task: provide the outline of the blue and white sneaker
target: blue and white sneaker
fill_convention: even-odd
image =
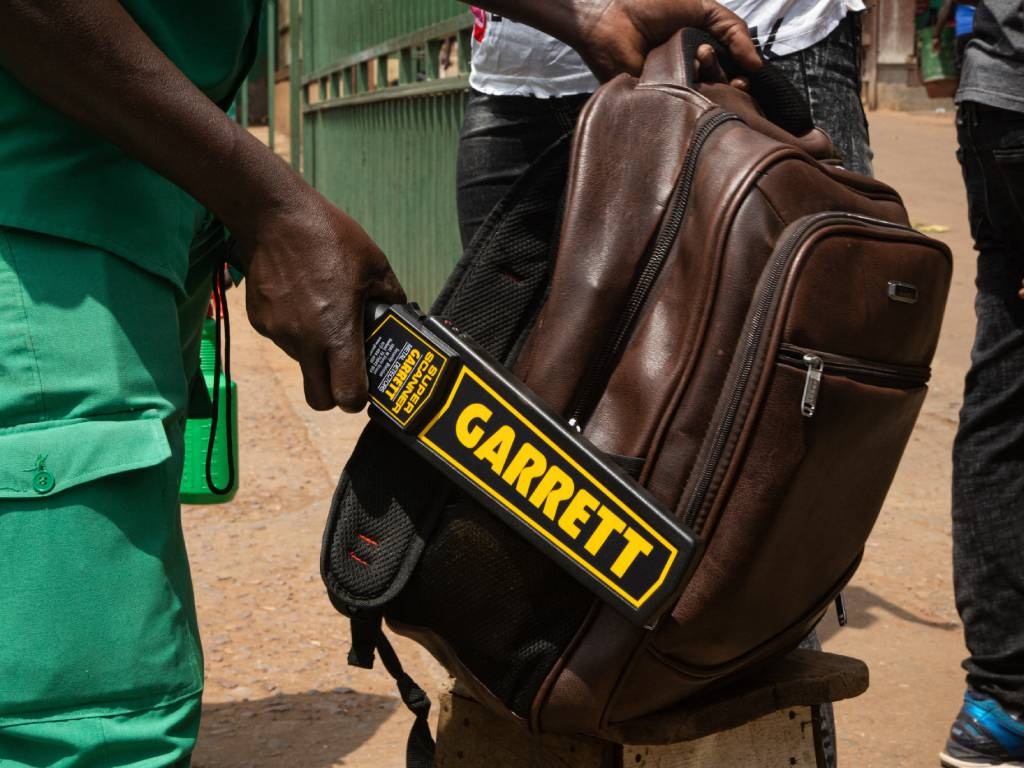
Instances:
[[[940,753],[941,765],[947,768],[1024,768],[1024,723],[1007,713],[996,700],[978,692],[968,690],[964,697],[964,703],[954,722],[944,751]]]

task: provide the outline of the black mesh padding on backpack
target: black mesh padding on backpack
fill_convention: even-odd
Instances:
[[[748,82],[748,91],[768,119],[794,136],[802,136],[815,128],[809,103],[802,92],[796,88],[783,71],[766,60],[758,72],[746,72],[737,64],[729,51],[711,34],[701,29],[687,28],[682,33],[683,61],[695,61],[697,49],[703,45],[710,45],[714,50],[719,64],[729,78],[744,77]]]
[[[447,493],[447,483],[441,476],[388,434],[383,428],[371,422],[364,431],[335,493],[322,547],[322,575],[332,600],[344,612],[364,608],[376,608],[390,600],[401,588],[418,559]],[[408,515],[408,509],[417,509],[418,515]]]
[[[521,339],[530,328],[542,304],[557,246],[563,196],[567,177],[571,134],[567,134],[545,151],[516,182],[479,228],[464,256],[457,265],[431,310],[435,314],[449,318],[497,360],[509,366]]]
[[[430,540],[407,587],[388,607],[387,615],[407,624],[429,627],[446,640],[466,666],[513,712],[525,717],[537,690],[580,626],[594,601],[592,595],[518,534],[470,500],[462,498],[444,508],[438,528]]]

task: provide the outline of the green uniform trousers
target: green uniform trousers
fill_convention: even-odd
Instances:
[[[181,527],[178,493],[187,384],[198,363],[198,340],[210,290],[208,265],[195,262],[184,294],[169,282],[93,246],[21,230],[0,228],[0,766],[98,767],[127,766],[187,766],[198,729],[203,670],[190,576]]]

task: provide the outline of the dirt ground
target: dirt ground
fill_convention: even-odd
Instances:
[[[197,768],[327,768],[334,766],[401,768],[409,720],[385,672],[349,669],[346,622],[328,604],[319,576],[320,539],[334,484],[366,417],[314,412],[305,407],[298,367],[246,326],[241,292],[234,292],[234,366],[240,394],[241,490],[233,504],[186,508],[184,515],[206,653],[207,681],[204,722],[195,762]],[[851,623],[841,630],[830,614],[820,628],[827,649],[863,658],[871,668],[871,688],[864,696],[837,705],[839,757],[846,768],[937,766],[937,754],[961,699],[963,642],[951,590],[949,502],[950,450],[973,327],[972,301],[973,255],[966,222],[964,191],[954,156],[955,132],[951,115],[879,113],[870,115],[876,174],[903,192],[915,223],[949,227],[941,237],[954,249],[957,267],[929,398],[858,574],[846,593]],[[445,673],[416,645],[397,641],[406,669],[431,693],[446,681]]]

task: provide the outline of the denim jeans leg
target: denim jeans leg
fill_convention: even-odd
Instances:
[[[1024,275],[1024,115],[968,103],[961,106],[958,116],[959,155],[967,190],[971,229],[977,251],[976,333],[953,453],[953,558],[955,593],[970,656],[964,662],[969,685],[1012,707],[1024,708],[1024,458],[1024,302],[1016,295]]]
[[[872,175],[871,158],[867,121],[860,98],[861,81],[860,70],[860,16],[851,13],[823,40],[804,50],[772,60],[804,95],[810,106],[813,122],[828,133],[844,161],[845,167],[858,173]]]

